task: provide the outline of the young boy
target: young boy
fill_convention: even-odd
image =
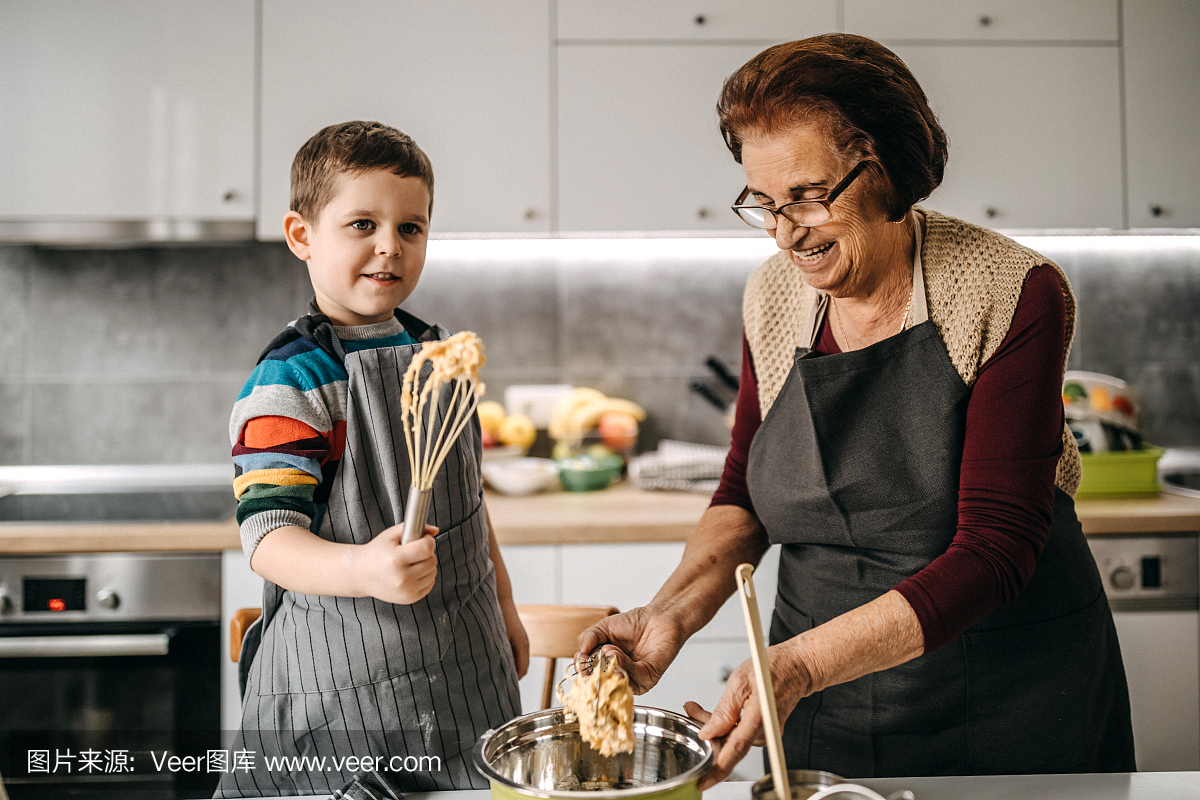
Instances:
[[[481,498],[479,423],[467,427],[436,478],[425,538],[400,544],[410,476],[399,402],[402,375],[422,343],[449,335],[398,309],[418,283],[424,264],[434,189],[431,162],[406,134],[375,122],[350,122],[322,129],[297,152],[291,171],[291,209],[283,220],[288,247],[307,265],[315,296],[309,315],[295,321],[267,347],[234,406],[230,425],[241,538],[252,568],[266,580],[260,644],[247,673],[242,723],[234,749],[256,752],[255,768],[224,773],[217,797],[329,794],[362,772],[378,771],[399,791],[485,788],[469,757],[480,734],[520,714],[517,681],[528,665],[528,642],[512,601],[510,584]],[[324,757],[326,763],[289,764],[278,756]]]

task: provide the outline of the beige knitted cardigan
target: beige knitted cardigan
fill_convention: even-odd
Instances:
[[[1007,335],[1028,271],[1045,263],[1054,268],[1062,286],[1066,307],[1064,363],[1073,337],[1076,305],[1066,277],[1059,267],[1037,253],[993,231],[922,208],[926,223],[921,253],[928,312],[957,372],[968,387],[972,386],[983,363],[993,355]],[[744,326],[756,373],[761,415],[764,420],[793,366],[796,348],[809,346],[800,340],[803,324],[820,294],[805,283],[785,251],[780,251],[757,268],[747,283],[743,304]],[[1064,424],[1063,449],[1057,468],[1056,485],[1073,496],[1080,479],[1079,450],[1069,430]]]

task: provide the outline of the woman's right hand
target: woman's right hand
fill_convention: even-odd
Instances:
[[[387,602],[404,605],[411,604],[425,597],[433,587],[437,574],[436,541],[437,527],[425,525],[423,538],[401,545],[404,525],[399,524],[386,529],[367,543],[349,549],[346,553],[352,563],[345,565],[359,576],[362,594]]]
[[[640,607],[604,619],[581,634],[578,641],[581,657],[585,657],[600,647],[604,655],[617,658],[617,663],[628,674],[634,694],[643,694],[655,686],[667,668],[678,654],[687,638],[683,625],[668,614],[656,611],[649,607]]]

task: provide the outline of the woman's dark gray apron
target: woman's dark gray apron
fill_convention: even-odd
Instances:
[[[1116,635],[1101,580],[1068,495],[1057,488],[1049,539],[1022,594],[940,649],[899,666],[821,691],[802,700],[785,722],[784,745],[789,768],[827,770],[846,777],[1119,771],[1134,770],[1127,689]],[[946,551],[956,531],[958,488],[969,389],[956,371],[932,321],[925,321],[868,348],[822,357],[800,347],[791,372],[751,445],[747,478],[754,507],[772,542],[782,545],[776,605],[769,642],[782,642],[881,596]],[[919,263],[914,277],[923,302]]]
[[[372,598],[350,598],[296,594],[266,582],[259,652],[250,665],[243,704],[243,721],[233,749],[255,751],[255,769],[224,774],[217,796],[327,794],[347,784],[356,775],[377,767],[400,792],[484,788],[488,785],[473,769],[469,756],[480,735],[521,713],[516,673],[497,598],[479,477],[481,440],[477,422],[465,430],[436,477],[428,521],[437,527],[438,576],[430,594],[412,605],[395,605]],[[344,362],[348,375],[347,444],[318,535],[334,542],[361,544],[403,519],[410,475],[400,411],[401,379],[420,344],[345,353],[328,325],[301,318],[300,329]],[[324,767],[268,770],[265,759],[282,756],[325,757]],[[336,768],[334,760],[352,756],[382,757],[376,765]],[[401,318],[411,332],[414,318]]]

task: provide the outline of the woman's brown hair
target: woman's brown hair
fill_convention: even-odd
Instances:
[[[947,138],[916,79],[897,55],[870,38],[848,34],[826,34],[767,48],[726,79],[717,106],[721,132],[736,161],[741,162],[742,139],[747,135],[772,133],[797,124],[815,122],[823,127],[840,158],[870,159],[882,169],[884,200],[889,219],[899,220],[919,201],[929,196],[942,180],[947,154]]]

